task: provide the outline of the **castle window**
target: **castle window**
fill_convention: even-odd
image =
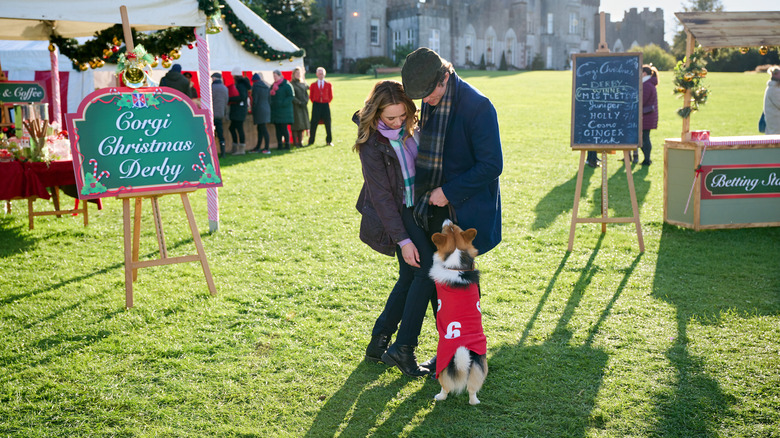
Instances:
[[[336,22],[335,39],[340,41],[343,37],[343,21],[339,18]]]
[[[576,13],[570,13],[569,16],[569,33],[572,34],[577,34],[579,33],[578,28],[578,18]]]
[[[370,29],[370,37],[371,45],[375,45],[376,46],[380,44],[379,39],[379,29],[380,23],[378,19],[373,19],[371,20]]]
[[[553,34],[554,32],[554,17],[553,13],[548,13],[547,16],[547,26],[546,24],[547,30],[547,34]]]
[[[430,31],[429,44],[429,48],[434,51],[439,52],[440,50],[440,34],[438,29],[431,29]]]

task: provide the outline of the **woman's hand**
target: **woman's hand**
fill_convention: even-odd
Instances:
[[[405,245],[401,248],[403,258],[407,264],[413,267],[420,267],[419,262],[420,256],[415,244],[410,242]]]

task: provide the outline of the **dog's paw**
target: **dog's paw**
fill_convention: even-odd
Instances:
[[[440,393],[434,396],[434,400],[439,401],[447,400],[446,399],[448,395],[449,394],[442,392],[440,392]]]
[[[475,396],[477,395],[470,395],[469,400],[469,404],[471,405],[475,405],[480,404],[480,400]]]

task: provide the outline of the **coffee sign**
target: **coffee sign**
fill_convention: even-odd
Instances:
[[[176,189],[218,187],[222,185],[211,120],[207,112],[196,107],[190,99],[178,91],[167,87],[151,88],[111,88],[96,90],[81,102],[77,114],[66,114],[71,145],[79,199],[90,199],[136,193],[172,191]]]
[[[44,89],[38,82],[0,82],[0,101],[7,104],[43,103],[46,99],[46,94]]]
[[[701,166],[700,170],[703,176],[701,180],[701,199],[763,198],[770,197],[780,197],[780,163],[774,164],[716,165]]]

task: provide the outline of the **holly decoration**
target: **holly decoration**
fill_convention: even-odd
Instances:
[[[677,114],[683,118],[688,118],[691,114],[699,109],[699,106],[705,104],[709,94],[709,90],[701,84],[702,80],[706,77],[707,71],[705,67],[704,52],[699,46],[690,56],[690,61],[687,67],[684,60],[678,62],[674,70],[675,74],[674,83],[674,93],[683,97],[688,90],[691,94],[691,103],[690,107],[682,107],[677,110]]]
[[[124,36],[122,26],[118,24],[96,33],[94,38],[80,45],[76,39],[62,37],[53,32],[49,41],[58,47],[63,55],[71,59],[75,69],[85,71],[90,67],[97,68],[106,63],[117,64],[119,55],[127,51],[122,44]],[[303,57],[305,53],[303,49],[293,52],[278,51],[272,48],[239,19],[228,5],[222,0],[198,0],[199,8],[210,18],[221,16],[234,38],[248,51],[269,61],[299,57]],[[193,27],[172,27],[151,33],[138,33],[131,28],[133,40],[136,45],[143,45],[148,53],[157,58],[161,58],[163,66],[170,67],[169,58],[177,59],[179,47],[194,48],[195,35]]]

